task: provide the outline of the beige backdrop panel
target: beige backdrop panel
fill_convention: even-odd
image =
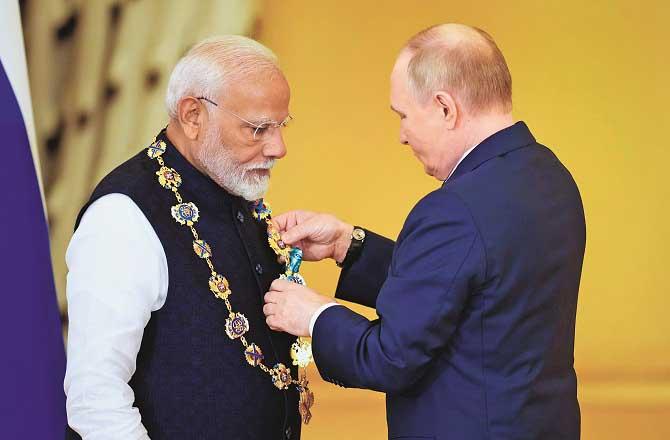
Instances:
[[[259,1],[253,0],[200,0],[192,2],[177,0],[27,0],[23,6],[22,14],[40,157],[48,210],[54,275],[61,311],[65,314],[65,252],[71,236],[76,216],[99,180],[114,168],[143,148],[168,121],[163,102],[169,74],[179,58],[196,42],[208,36],[219,34],[249,34],[255,31]]]

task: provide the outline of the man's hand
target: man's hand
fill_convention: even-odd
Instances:
[[[286,332],[298,336],[309,336],[309,325],[312,316],[322,305],[333,302],[332,298],[325,297],[302,285],[282,279],[277,279],[270,285],[270,291],[265,294],[265,304],[262,310],[266,316],[266,322],[272,330]]]
[[[333,215],[302,211],[290,211],[273,218],[279,229],[283,241],[288,244],[302,248],[305,261],[319,261],[326,258],[332,258],[341,263],[344,258],[351,243],[351,236],[354,226],[341,221]]]

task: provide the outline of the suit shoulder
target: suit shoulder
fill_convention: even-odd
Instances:
[[[446,186],[442,186],[426,195],[418,201],[411,211],[408,217],[408,223],[412,221],[423,221],[424,218],[429,217],[440,219],[444,218],[455,219],[470,219],[471,215],[470,211],[464,198],[458,192]]]
[[[154,175],[151,161],[146,155],[144,149],[118,166],[105,176],[96,187],[94,193],[119,192],[127,194],[131,193],[138,188],[148,183],[147,180],[151,180]]]

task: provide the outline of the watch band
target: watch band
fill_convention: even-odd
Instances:
[[[351,236],[351,243],[343,260],[342,263],[336,263],[338,267],[343,268],[349,267],[359,256],[362,250],[366,235],[366,231],[362,228],[358,226],[354,226]]]

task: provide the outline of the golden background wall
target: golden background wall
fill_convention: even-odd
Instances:
[[[277,52],[292,87],[292,110],[296,122],[286,134],[290,153],[276,169],[269,198],[275,211],[302,208],[327,211],[395,238],[415,201],[440,183],[425,175],[407,147],[398,144],[398,119],[389,109],[388,77],[398,50],[409,36],[421,29],[440,22],[460,22],[481,27],[493,35],[507,59],[514,81],[515,118],[527,121],[539,141],[552,148],[574,175],[582,193],[587,219],[587,248],[579,300],[575,361],[580,383],[584,439],[670,439],[670,327],[667,279],[670,209],[667,170],[670,157],[667,139],[670,66],[670,7],[663,1],[624,2],[536,1],[354,1],[266,0],[259,39]],[[383,397],[375,392],[344,390],[322,382],[318,383],[314,422],[304,430],[306,439],[351,438],[386,439]],[[307,264],[304,270],[312,286],[325,293],[333,293],[338,271],[333,263]]]
[[[572,172],[582,192],[587,218],[587,250],[579,302],[575,359],[580,383],[584,439],[666,439],[670,437],[670,335],[665,265],[669,264],[669,187],[664,172],[670,161],[667,139],[670,65],[670,7],[665,1],[475,1],[255,0],[136,0],[26,0],[22,2],[32,93],[49,214],[56,281],[64,308],[64,253],[76,213],[101,175],[142,147],[165,122],[161,98],[170,68],[188,45],[210,33],[238,32],[254,34],[278,54],[292,87],[293,126],[286,133],[290,154],[277,166],[268,198],[276,212],[300,208],[328,211],[394,238],[415,201],[440,184],[426,175],[407,147],[398,144],[398,117],[389,110],[388,77],[399,47],[416,31],[440,22],[460,22],[481,27],[493,35],[508,60],[514,82],[515,117],[527,121],[539,141],[551,147]],[[325,383],[312,373],[317,399],[312,423],[304,429],[304,439],[386,439],[383,395],[367,391],[345,390]],[[332,294],[339,271],[333,263],[305,264],[305,276],[315,289]],[[371,318],[375,312],[356,307]]]

